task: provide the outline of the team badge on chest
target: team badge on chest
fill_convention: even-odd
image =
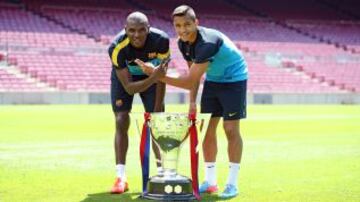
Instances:
[[[150,52],[152,53],[148,53],[148,58],[151,59],[155,58],[157,55],[157,53],[155,52]]]

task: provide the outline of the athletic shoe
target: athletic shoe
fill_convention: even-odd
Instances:
[[[116,180],[111,190],[111,193],[116,194],[120,194],[126,192],[128,189],[128,183],[121,180],[123,179],[119,178],[116,178]]]
[[[211,185],[206,181],[205,181],[200,185],[199,189],[199,192],[202,193],[210,193],[208,194],[214,193],[218,191],[218,186],[216,185]]]
[[[224,199],[226,198],[230,198],[234,197],[238,195],[238,190],[234,185],[228,184],[225,186],[225,190],[219,195],[219,197]]]

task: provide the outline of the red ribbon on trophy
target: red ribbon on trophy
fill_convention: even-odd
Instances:
[[[150,129],[148,125],[148,123],[150,119],[150,113],[145,113],[144,116],[145,121],[144,122],[141,136],[140,149],[140,155],[142,170],[142,180],[143,190],[142,188],[143,193],[146,193],[147,191],[147,183],[149,179],[149,165],[150,137]]]
[[[189,130],[190,138],[190,147],[191,165],[192,183],[193,193],[198,201],[199,200],[201,199],[199,192],[198,177],[198,172],[199,154],[197,150],[196,152],[196,150],[198,143],[198,138],[196,124],[196,114],[194,113],[190,113],[189,116],[191,123]]]

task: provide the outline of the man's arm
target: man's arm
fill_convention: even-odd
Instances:
[[[156,71],[147,78],[146,79],[134,82],[129,79],[131,75],[130,74],[127,68],[120,69],[116,69],[116,74],[121,83],[128,94],[132,95],[136,93],[145,91],[148,88],[155,82],[160,78],[164,76],[165,75],[165,71],[163,67],[159,67]]]
[[[177,78],[166,76],[160,79],[162,81],[166,83],[167,84],[186,89],[191,90],[197,88],[201,79],[202,75],[206,72],[209,62],[204,62],[206,63],[193,63],[190,68],[189,73],[188,75],[182,76]]]
[[[197,81],[195,84],[195,86],[191,89],[190,90],[190,100],[189,113],[196,113],[197,111],[196,100],[199,86],[200,82],[201,81]],[[189,61],[187,61],[188,68],[190,69],[193,63]]]
[[[156,87],[156,94],[155,101],[154,112],[164,112],[165,110],[164,102],[164,98],[166,90],[166,84],[160,81],[158,81]],[[168,67],[168,63],[166,61],[164,64],[164,59],[160,65],[160,67],[164,68],[165,73],[166,72]]]
[[[154,112],[163,112],[164,110],[164,98],[166,90],[166,84],[162,82],[158,81],[156,85],[156,97],[155,101]]]

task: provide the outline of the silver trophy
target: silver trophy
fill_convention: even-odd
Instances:
[[[149,179],[147,186],[147,192],[143,194],[143,198],[155,200],[176,201],[186,201],[195,200],[191,179],[177,173],[179,156],[182,144],[189,135],[189,128],[194,120],[190,120],[188,113],[151,113],[151,117],[148,122],[148,125],[151,131],[151,136],[159,149],[161,154],[161,163],[164,170],[163,174],[154,176]],[[196,123],[198,131],[198,135],[204,137],[199,133],[203,133],[206,131],[211,114],[198,114],[197,117]]]

